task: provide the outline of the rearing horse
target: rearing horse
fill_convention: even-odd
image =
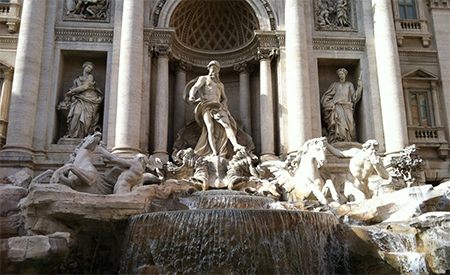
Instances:
[[[274,173],[278,182],[287,192],[289,201],[301,201],[313,194],[321,204],[326,204],[328,203],[322,191],[325,186],[328,190],[329,188],[334,200],[337,195],[334,186],[330,180],[325,184],[322,178],[319,170],[325,162],[326,154],[326,139],[324,137],[307,140],[295,158],[283,163],[283,165],[276,163],[270,163],[268,166],[269,170]]]
[[[101,139],[101,132],[95,132],[95,133],[84,138],[82,142],[76,148],[69,162],[55,171],[50,179],[50,183],[57,183],[58,181],[78,191],[96,194],[111,194],[113,190],[113,186],[105,181],[105,177],[97,171],[93,164],[93,153]]]
[[[325,184],[320,174],[319,168],[323,166],[326,160],[326,140],[324,137],[307,140],[294,161],[299,160],[298,168],[297,169],[292,180],[293,188],[289,195],[289,201],[300,201],[311,195],[312,192],[321,204],[327,204],[327,200],[321,191]]]

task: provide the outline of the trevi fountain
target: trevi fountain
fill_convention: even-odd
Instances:
[[[304,1],[242,0],[228,1],[148,0],[86,0],[44,1],[11,1],[0,5],[9,17],[16,6],[23,9],[19,21],[9,20],[2,30],[14,38],[21,22],[14,69],[7,66],[8,56],[0,49],[2,90],[0,111],[10,102],[9,117],[0,112],[0,178],[1,274],[450,274],[450,187],[448,164],[448,131],[444,111],[421,116],[425,105],[435,110],[448,105],[448,83],[443,57],[449,51],[438,32],[432,39],[429,30],[449,27],[440,12],[448,12],[448,1],[434,0],[415,6],[402,0],[324,0]],[[417,8],[417,18],[405,20],[409,11],[411,7]],[[396,31],[395,27],[416,26],[420,29]],[[5,77],[14,71],[14,81]]]

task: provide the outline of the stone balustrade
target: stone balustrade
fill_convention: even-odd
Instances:
[[[6,22],[8,28],[8,32],[10,33],[14,33],[17,31],[20,20],[21,6],[20,0],[12,0],[8,3],[0,3],[0,22]]]

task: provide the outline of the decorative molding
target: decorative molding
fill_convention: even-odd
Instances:
[[[162,10],[167,0],[160,0],[155,9],[153,15],[153,26],[156,27],[158,26],[159,18]]]
[[[8,44],[10,45],[17,46],[18,40],[18,35],[14,35],[16,36],[0,36],[0,45]]]
[[[93,22],[98,23],[100,22],[109,23],[111,10],[110,5],[111,0],[100,0],[96,3],[90,3],[86,1],[82,1],[66,0],[63,10],[63,21],[70,21]]]
[[[354,32],[358,31],[357,24],[357,17],[355,0],[314,0],[314,20],[315,30],[320,31],[335,31]]]
[[[113,43],[113,30],[109,30],[87,29],[79,29],[59,28],[55,28],[55,41],[76,42],[100,43]]]
[[[399,57],[401,62],[408,62],[434,64],[438,64],[438,55],[437,51],[429,51],[431,50],[425,51],[409,50],[405,50],[401,49],[403,50],[399,50]]]
[[[450,1],[448,0],[429,0],[429,5],[430,9],[450,9]]]
[[[316,50],[330,50],[353,51],[365,51],[365,39],[363,38],[350,39],[346,38],[313,38],[313,49]]]

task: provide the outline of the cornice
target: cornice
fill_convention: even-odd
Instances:
[[[55,28],[55,41],[76,42],[100,43],[113,43],[113,33],[114,33],[112,29],[79,29],[59,28]]]

